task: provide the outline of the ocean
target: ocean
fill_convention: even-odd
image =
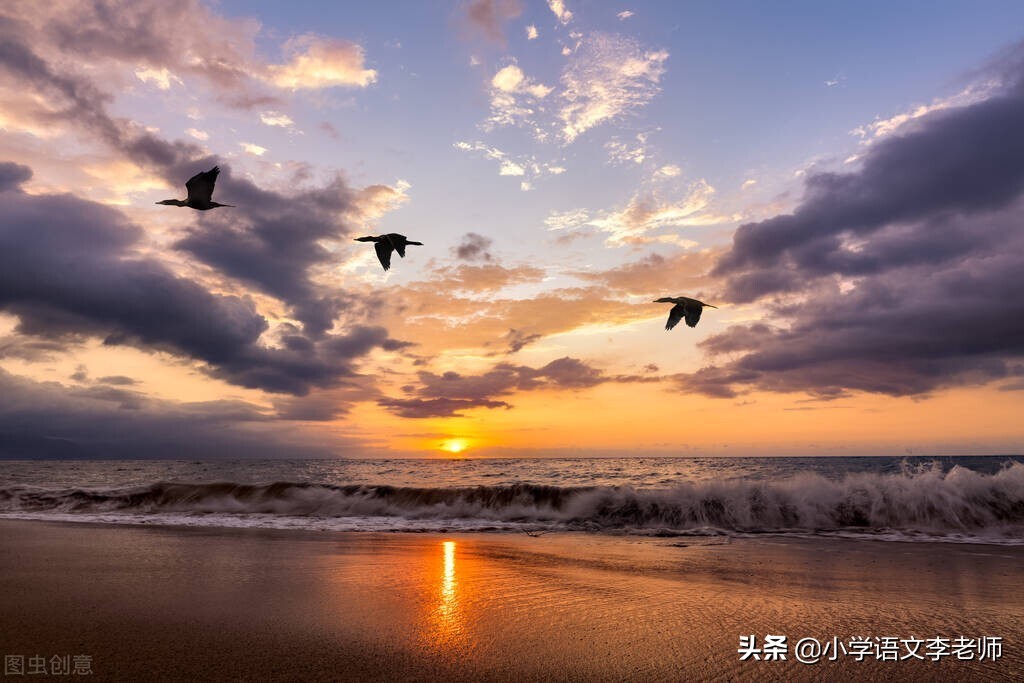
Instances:
[[[731,537],[765,535],[1024,545],[1024,456],[965,456],[961,457],[811,457],[737,458],[665,457],[542,459],[300,460],[172,461],[168,460],[0,461],[0,518],[123,524],[389,532],[523,532],[533,535],[568,531],[652,536]]]

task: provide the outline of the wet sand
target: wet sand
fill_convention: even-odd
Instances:
[[[90,655],[95,680],[1011,680],[1024,676],[1024,548],[856,541],[761,538],[736,541],[590,536],[354,534],[115,526],[0,521],[0,655]],[[855,661],[849,656],[808,666],[793,660],[792,646],[799,638],[952,637],[1002,636],[1002,657],[995,661]],[[739,661],[739,635],[787,634],[790,649],[788,661]]]

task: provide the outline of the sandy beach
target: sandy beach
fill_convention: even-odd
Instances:
[[[0,653],[19,656],[88,655],[96,680],[847,680],[1011,680],[1024,671],[1024,548],[811,539],[662,539],[556,534],[534,538],[510,534],[455,535],[330,533],[66,524],[0,521]],[[874,654],[859,663],[851,655],[811,665],[794,661],[793,645],[800,639],[961,637],[1001,636],[1003,654],[998,660],[877,661]],[[787,635],[789,650],[787,661],[739,661],[739,636]]]

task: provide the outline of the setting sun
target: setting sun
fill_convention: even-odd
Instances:
[[[439,448],[444,451],[454,454],[462,453],[468,447],[469,443],[466,439],[460,438],[452,438],[441,442]]]

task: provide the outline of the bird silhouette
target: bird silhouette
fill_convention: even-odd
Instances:
[[[700,319],[703,307],[717,308],[718,307],[687,297],[664,297],[654,301],[657,303],[673,303],[676,305],[670,310],[668,319],[665,326],[665,330],[671,330],[677,325],[680,320],[685,318],[686,325],[692,328],[696,326]]]
[[[220,172],[220,167],[216,166],[209,171],[197,173],[186,182],[187,194],[187,200],[168,199],[157,202],[157,204],[192,208],[197,210],[204,211],[219,207],[233,207],[233,205],[222,204],[212,201],[212,196],[217,178]]]
[[[386,235],[374,236],[367,236],[355,238],[355,241],[366,242],[375,242],[375,250],[382,267],[387,272],[390,268],[392,251],[397,251],[400,257],[404,258],[405,254],[405,249],[407,245],[423,245],[423,243],[414,241],[410,241],[403,235],[395,233],[384,234]]]

